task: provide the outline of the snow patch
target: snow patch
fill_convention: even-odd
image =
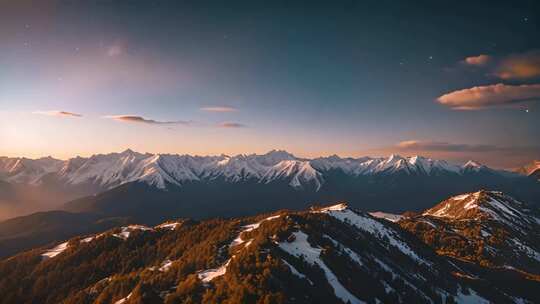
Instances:
[[[202,282],[207,283],[220,276],[222,276],[226,273],[226,269],[229,264],[231,260],[230,258],[226,263],[219,267],[214,269],[209,269],[198,273],[198,277]]]
[[[461,195],[455,196],[450,199],[454,200],[463,200],[468,198],[469,196],[469,194],[463,194]]]
[[[115,302],[114,304],[122,304],[124,303],[131,297],[132,293],[129,293],[127,296]]]
[[[364,303],[346,289],[339,281],[335,275],[325,264],[320,258],[321,249],[312,247],[307,240],[308,237],[303,231],[293,232],[296,240],[290,243],[287,242],[279,243],[279,247],[286,252],[296,257],[304,257],[305,261],[313,265],[318,265],[324,272],[329,284],[333,287],[335,295],[346,303],[349,301],[353,304],[360,303]]]
[[[172,266],[173,262],[174,261],[172,261],[168,259],[166,260],[162,263],[162,265],[158,270],[162,272],[164,272],[168,271],[171,266]]]
[[[258,228],[262,222],[271,220],[279,218],[282,215],[275,215],[266,218],[256,223],[243,226],[243,229],[238,235],[231,243],[228,247],[233,247],[242,244],[247,241],[242,239],[242,237],[241,236],[243,232],[247,232],[252,231]],[[248,246],[247,244],[246,247]]]
[[[230,262],[234,257],[234,255],[229,259],[221,266],[217,268],[205,270],[198,273],[198,277],[205,283],[207,283],[211,281],[217,277],[224,275],[226,273],[226,269]],[[233,241],[229,244],[229,248],[245,243],[246,241],[241,238],[242,232],[248,232],[254,230],[258,228],[262,222],[275,219],[280,217],[282,215],[275,215],[266,218],[256,223],[244,226],[242,227],[244,228]],[[245,248],[251,244],[252,240],[249,240],[244,247]]]
[[[66,250],[68,246],[68,242],[64,242],[51,249],[48,250],[41,254],[44,258],[52,258],[56,256]]]
[[[334,210],[320,210],[345,223],[352,225],[373,235],[382,240],[382,239],[387,238],[390,245],[397,248],[402,252],[416,261],[427,265],[431,265],[431,263],[419,257],[406,243],[399,239],[399,237],[396,232],[392,230],[373,218],[366,216],[360,215],[349,209]]]
[[[392,222],[396,222],[400,220],[400,219],[404,217],[402,215],[387,213],[378,211],[376,212],[370,212],[369,214],[372,216],[377,218],[381,218]]]
[[[334,205],[317,210],[316,212],[320,212],[335,211],[340,211],[344,210],[348,208],[348,205],[345,203],[340,203],[335,205]]]
[[[182,224],[178,222],[173,222],[171,223],[164,223],[159,225],[154,228],[159,229],[165,229],[174,230],[179,226]]]
[[[296,268],[286,261],[287,260],[282,259],[282,262],[289,267],[289,268],[293,274],[302,279],[307,279],[310,284],[313,285],[313,282],[303,274],[299,272]]]
[[[121,227],[121,231],[122,232],[113,234],[113,236],[124,240],[128,239],[132,231],[138,230],[145,231],[153,231],[153,229],[145,226],[139,225],[130,225],[126,227]]]
[[[351,259],[351,260],[355,262],[362,267],[363,263],[358,255],[358,254],[349,248],[327,235],[324,235],[324,237],[330,240],[339,251],[343,252],[348,255]]]

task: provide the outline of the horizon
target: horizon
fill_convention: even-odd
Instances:
[[[102,155],[119,154],[130,152],[136,153],[142,155],[166,155],[181,156],[204,157],[230,157],[230,158],[242,156],[263,156],[275,152],[282,152],[287,153],[300,160],[312,160],[320,158],[338,157],[342,159],[351,159],[358,160],[363,158],[378,159],[390,158],[394,156],[409,159],[415,157],[420,157],[433,160],[441,160],[457,166],[462,166],[469,162],[473,162],[495,169],[500,169],[509,171],[513,171],[531,163],[539,161],[534,159],[518,167],[507,168],[494,166],[484,163],[472,158],[460,161],[449,159],[435,158],[419,154],[414,154],[392,153],[388,155],[372,155],[348,156],[336,154],[309,156],[304,156],[282,149],[274,149],[263,152],[254,152],[231,154],[227,154],[223,153],[219,154],[205,154],[175,153],[165,153],[159,152],[155,153],[149,152],[142,152],[129,148],[119,151],[114,151],[103,153],[95,153],[88,155],[76,155],[66,158],[59,158],[52,155],[47,155],[34,157],[18,156],[0,155],[0,158],[6,157],[9,158],[24,158],[32,160],[36,160],[50,158],[57,160],[64,161],[78,157],[85,158]]]

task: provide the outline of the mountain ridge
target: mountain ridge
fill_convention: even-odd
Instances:
[[[498,191],[491,191],[481,190],[476,192],[463,194],[451,197],[417,215],[406,217],[402,217],[396,222],[401,226],[425,241],[429,245],[435,248],[441,254],[447,255],[452,257],[495,267],[517,269],[524,272],[532,273],[540,278],[540,215],[540,211],[532,206],[516,200]]]
[[[307,210],[298,211],[284,210],[243,218],[196,221],[187,219],[171,220],[155,226],[129,225],[91,234],[85,234],[28,251],[0,262],[0,290],[7,291],[0,303],[20,302],[61,303],[238,303],[243,302],[266,303],[431,303],[533,303],[539,299],[536,291],[540,281],[511,268],[496,269],[478,264],[468,264],[436,252],[400,225],[352,208],[344,202],[328,206],[315,206]],[[17,280],[23,281],[27,290],[12,287]],[[66,279],[65,273],[69,273],[70,279]]]
[[[6,182],[24,183],[38,185],[44,182],[45,177],[53,178],[67,185],[91,184],[99,186],[104,191],[125,183],[141,181],[162,189],[166,188],[168,183],[179,186],[187,182],[206,181],[221,177],[232,182],[251,179],[264,183],[270,182],[277,178],[290,178],[290,186],[294,188],[303,188],[302,181],[315,184],[317,191],[324,182],[324,173],[329,170],[341,170],[345,173],[354,176],[371,176],[381,174],[393,174],[397,173],[430,175],[445,174],[466,174],[470,172],[476,173],[484,171],[512,175],[509,171],[492,169],[471,160],[460,167],[443,160],[437,160],[420,156],[404,157],[394,154],[387,158],[379,157],[342,158],[336,155],[311,159],[299,158],[285,151],[274,150],[262,155],[255,154],[230,156],[225,155],[215,156],[199,156],[172,154],[142,154],[129,149],[120,153],[98,154],[86,158],[76,157],[64,161],[48,158],[33,159],[0,157],[0,175]]]
[[[540,160],[535,160],[530,163],[522,167],[517,169],[516,172],[517,172],[524,175],[530,176],[539,180],[540,180]]]

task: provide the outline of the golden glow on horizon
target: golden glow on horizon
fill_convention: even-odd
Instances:
[[[440,159],[452,160],[462,163],[470,158],[497,168],[514,168],[532,160],[535,156],[530,154],[516,155],[512,158],[501,158],[498,151],[488,151],[472,153],[453,151],[433,151],[418,149],[393,143],[371,147],[364,140],[353,143],[344,138],[333,138],[329,140],[310,134],[293,133],[277,135],[268,130],[254,130],[249,128],[233,129],[207,128],[196,128],[180,126],[175,127],[118,123],[110,120],[99,120],[99,124],[90,118],[54,118],[23,113],[10,113],[0,112],[1,127],[0,139],[4,144],[0,146],[0,156],[37,158],[51,156],[60,159],[66,159],[76,156],[88,157],[94,154],[103,154],[123,151],[128,148],[141,153],[159,153],[205,155],[263,154],[274,149],[285,150],[299,157],[312,158],[336,154],[342,157],[387,156],[395,153],[404,156],[420,155]],[[341,142],[350,142],[346,146]]]

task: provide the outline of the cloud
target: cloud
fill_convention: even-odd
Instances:
[[[38,111],[32,112],[33,114],[46,115],[50,116],[67,117],[81,117],[84,115],[76,113],[65,111],[52,110],[50,111]]]
[[[108,46],[106,50],[106,55],[110,57],[116,57],[122,55],[124,52],[124,48],[123,46],[119,44],[115,44],[115,45]]]
[[[218,125],[218,127],[223,128],[243,128],[248,127],[245,125],[240,123],[232,122],[223,122]]]
[[[466,57],[461,63],[467,66],[473,66],[485,69],[488,76],[490,76],[505,80],[519,80],[532,79],[540,77],[540,50],[533,50],[528,52],[512,54],[505,56],[492,56],[484,54],[474,56]]]
[[[443,159],[461,162],[472,159],[500,168],[514,168],[522,165],[532,159],[537,159],[540,154],[540,146],[536,145],[506,146],[502,146],[491,144],[474,144],[454,143],[442,141],[416,140],[407,140],[385,148],[378,151],[388,154],[393,153],[403,153],[418,154],[439,159]]]
[[[456,110],[475,110],[496,107],[502,107],[534,100],[540,100],[540,84],[522,85],[507,85],[498,83],[494,85],[480,86],[455,91],[442,95],[435,100],[441,104]]]
[[[462,144],[443,142],[429,141],[425,141],[410,140],[406,141],[403,141],[397,144],[396,147],[401,150],[412,151],[440,151],[449,152],[480,152],[499,151],[503,149],[499,147],[491,145],[478,145]]]
[[[502,79],[508,80],[525,79],[540,77],[540,51],[533,51],[525,53],[519,54],[514,54],[506,57],[500,60],[495,69],[494,75]]]
[[[468,65],[478,66],[482,66],[487,64],[492,58],[491,56],[483,54],[477,56],[473,56],[465,58],[463,62]]]
[[[473,144],[450,142],[439,140],[407,140],[391,145],[371,150],[370,153],[377,155],[388,155],[397,153],[404,155],[420,155],[436,159],[444,159],[451,162],[462,163],[472,159],[489,166],[493,168],[501,168],[510,169],[518,167],[529,162],[533,159],[537,159],[540,155],[540,146],[535,144],[531,145],[487,144]]]
[[[200,110],[210,112],[234,112],[238,111],[238,109],[233,107],[225,106],[214,106],[210,107],[204,107],[200,108]]]
[[[137,123],[147,124],[160,125],[173,125],[177,124],[182,125],[189,125],[193,123],[190,121],[157,121],[152,119],[148,119],[140,116],[134,115],[109,115],[103,117],[115,120],[120,122]]]
[[[540,153],[540,146],[501,146],[493,145],[473,144],[451,143],[447,142],[410,140],[400,142],[393,148],[403,151],[416,151],[439,152],[456,152],[454,153],[464,152],[468,153],[473,152],[489,153],[490,152],[502,152],[514,154],[517,153]]]

